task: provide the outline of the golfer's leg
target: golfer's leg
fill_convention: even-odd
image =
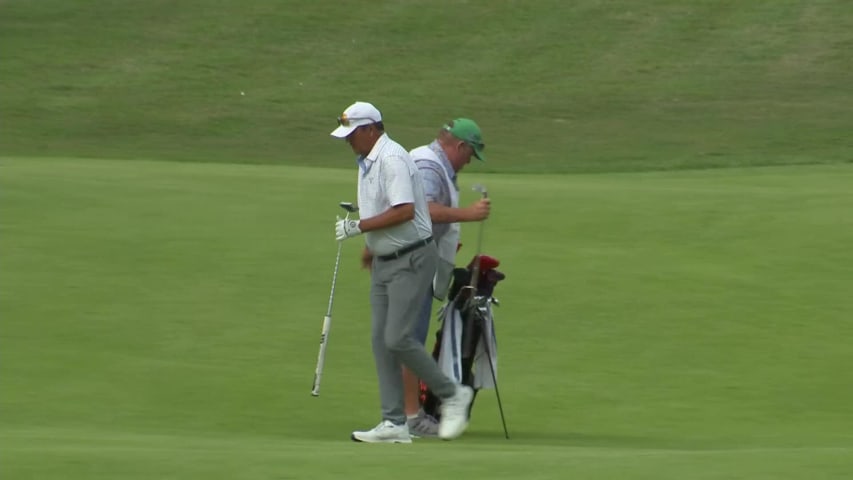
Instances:
[[[403,408],[403,398],[401,366],[399,362],[386,347],[385,334],[389,309],[389,294],[386,280],[388,276],[387,266],[380,261],[374,260],[371,277],[371,302],[372,318],[371,339],[378,380],[382,418],[399,425],[405,423],[406,419]]]
[[[391,280],[387,286],[388,298],[388,319],[385,329],[385,342],[389,349],[401,363],[413,371],[415,375],[424,381],[436,395],[443,398],[452,396],[456,390],[455,384],[443,374],[435,360],[426,351],[422,343],[415,338],[415,332],[423,305],[423,297],[428,289],[434,275],[438,257],[435,245],[431,244],[391,263],[396,267]]]
[[[418,313],[418,319],[414,331],[415,338],[421,345],[425,345],[428,337],[433,300],[433,294],[432,281],[431,279],[423,299],[420,304],[421,306]]]

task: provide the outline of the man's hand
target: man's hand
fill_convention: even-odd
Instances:
[[[484,220],[488,218],[490,213],[490,198],[482,198],[467,207],[467,213],[468,221],[479,221]]]
[[[362,254],[361,259],[362,268],[366,269],[371,270],[372,265],[373,255],[368,248],[364,247]]]
[[[359,227],[359,220],[351,219],[342,219],[338,216],[337,219],[335,229],[337,241],[342,241],[348,238],[356,236],[362,233]]]

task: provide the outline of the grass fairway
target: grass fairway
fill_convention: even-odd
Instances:
[[[420,478],[424,479],[853,479],[853,214],[853,84],[850,80],[853,22],[850,0],[469,0],[296,1],[290,0],[87,0],[0,0],[0,112],[0,419],[0,478],[13,480],[216,479],[235,480]],[[486,252],[501,258],[507,278],[499,287],[500,384],[512,440],[503,440],[494,395],[479,397],[469,433],[455,443],[420,441],[411,446],[358,445],[348,441],[349,432],[378,422],[376,390],[368,338],[367,273],[358,269],[359,240],[345,243],[322,397],[308,395],[336,248],[331,234],[338,201],[355,199],[355,177],[345,147],[327,137],[340,110],[356,99],[376,102],[393,137],[409,148],[424,143],[449,118],[469,115],[483,126],[489,160],[461,176],[463,204],[476,198],[469,185],[486,183],[496,207],[485,229]],[[463,262],[474,253],[476,226],[464,232]]]
[[[368,344],[367,276],[357,265],[359,241],[346,242],[322,397],[311,398],[309,390],[335,250],[331,227],[338,201],[355,198],[352,172],[297,167],[0,158],[0,238],[2,242],[0,350],[0,445],[3,479],[374,479],[395,472],[417,478],[843,479],[853,475],[853,377],[851,271],[853,263],[853,165],[545,177],[468,174],[462,177],[463,203],[474,199],[470,184],[482,180],[495,200],[495,215],[486,226],[485,250],[501,259],[508,278],[499,288],[500,383],[512,440],[502,440],[494,395],[487,391],[478,401],[469,433],[455,443],[420,441],[412,446],[360,445],[347,441],[349,431],[377,422],[375,383]],[[462,258],[471,256],[476,230],[469,227]]]

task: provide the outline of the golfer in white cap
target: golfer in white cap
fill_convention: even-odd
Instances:
[[[452,439],[461,435],[467,426],[467,411],[474,395],[470,387],[457,384],[445,375],[415,336],[420,310],[430,292],[438,260],[437,248],[432,238],[432,227],[421,175],[407,151],[385,133],[380,112],[371,103],[357,102],[347,108],[338,119],[338,128],[331,132],[332,136],[346,139],[358,157],[358,201],[361,219],[339,220],[335,224],[336,239],[340,241],[364,233],[366,246],[362,259],[371,272],[372,345],[379,383],[382,421],[372,430],[352,432],[352,440],[376,443],[411,443],[404,408],[402,366],[406,367],[426,383],[434,393],[443,399],[438,436],[444,439]]]

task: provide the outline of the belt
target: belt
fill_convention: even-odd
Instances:
[[[427,245],[433,241],[433,237],[431,236],[427,238],[406,246],[397,251],[390,254],[377,256],[378,260],[386,261],[393,260]]]

